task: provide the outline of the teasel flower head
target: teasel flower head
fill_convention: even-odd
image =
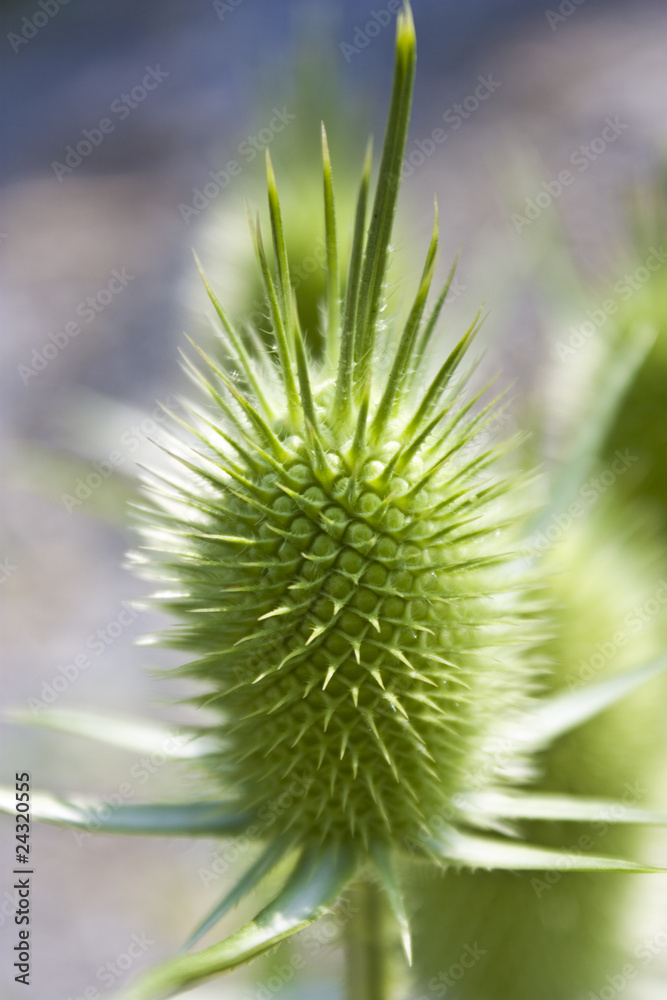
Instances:
[[[370,226],[365,228],[370,156],[364,166],[347,287],[341,297],[332,173],[323,131],[324,198],[328,275],[326,355],[320,364],[308,357],[291,288],[280,207],[271,163],[267,156],[269,204],[275,270],[271,268],[259,221],[251,225],[275,338],[275,352],[248,351],[207,282],[236,371],[232,375],[201,352],[185,365],[207,397],[207,408],[191,407],[186,440],[172,452],[185,473],[148,514],[149,571],[169,583],[161,602],[181,620],[168,640],[198,655],[184,670],[207,688],[203,701],[221,717],[208,733],[220,743],[208,764],[244,810],[254,813],[298,779],[305,792],[272,826],[289,843],[354,847],[363,852],[423,836],[429,817],[448,809],[480,763],[490,723],[509,707],[520,707],[534,680],[524,652],[520,576],[508,529],[524,508],[517,486],[499,471],[501,447],[484,442],[483,429],[494,418],[496,402],[475,408],[479,397],[468,392],[459,368],[478,324],[474,323],[429,382],[425,371],[429,342],[448,287],[427,315],[426,306],[437,254],[437,221],[415,297],[406,320],[387,329],[383,320],[384,283],[415,64],[414,26],[407,11],[399,20],[394,91],[384,153]]]

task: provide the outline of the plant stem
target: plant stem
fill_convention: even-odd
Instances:
[[[389,945],[386,934],[384,903],[381,892],[375,884],[369,881],[358,881],[352,891],[352,904],[355,915],[348,923],[345,930],[346,960],[346,1000],[388,1000],[389,978],[388,974],[389,956]]]

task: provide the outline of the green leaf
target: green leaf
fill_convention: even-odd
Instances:
[[[630,824],[667,825],[667,814],[644,809],[616,801],[546,793],[518,793],[493,790],[466,795],[457,803],[470,818],[481,817],[508,819],[546,820],[581,822],[604,822]]]
[[[37,791],[31,794],[31,817],[36,820],[71,827],[88,829],[94,832],[178,836],[226,836],[242,832],[251,820],[250,814],[235,813],[235,803],[200,802],[171,804],[165,803],[111,805],[102,798],[97,799],[83,796],[60,797]],[[15,791],[10,788],[0,788],[0,812],[15,814]]]
[[[174,760],[193,759],[210,752],[211,746],[206,740],[193,738],[152,720],[140,720],[99,713],[85,709],[48,709],[37,714],[21,708],[12,708],[3,713],[7,721],[49,729],[101,742],[127,750],[143,753],[161,753]]]
[[[661,870],[624,860],[584,854],[572,854],[565,851],[544,848],[513,841],[474,835],[462,832],[450,827],[439,834],[437,839],[429,840],[429,846],[442,860],[452,865],[475,869],[534,870],[569,871],[644,872],[656,872]]]
[[[574,691],[558,694],[543,700],[535,709],[508,728],[507,737],[516,743],[517,751],[535,751],[547,746],[557,738],[591,719],[616,703],[643,684],[664,672],[667,667],[667,655],[649,663]]]
[[[390,852],[383,844],[375,843],[372,847],[371,851],[373,859],[389,901],[392,910],[400,928],[402,943],[408,963],[412,966],[412,951],[410,927],[403,896]]]
[[[183,947],[181,951],[187,951],[195,944],[233,908],[248,894],[254,890],[264,877],[274,870],[285,857],[293,848],[294,844],[291,838],[284,837],[274,839],[260,856],[241,877],[233,887],[198,926]]]
[[[311,848],[305,851],[282,891],[251,921],[219,944],[191,955],[183,955],[168,961],[148,972],[122,994],[122,1000],[163,1000],[214,975],[230,970],[264,953],[321,917],[334,902],[353,874],[356,866],[356,859],[349,852]]]

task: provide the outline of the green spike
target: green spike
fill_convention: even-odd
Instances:
[[[329,365],[335,370],[339,355],[340,293],[340,282],[334,194],[330,156],[325,127],[322,122],[322,152],[324,187],[325,229],[327,260],[327,298],[328,312],[327,335],[327,348],[326,353]]]
[[[265,285],[279,356],[281,373],[286,392],[289,414],[292,421],[296,422],[299,414],[299,402],[292,364],[292,353],[287,331],[292,332],[293,326],[291,322],[286,326],[270,273],[263,244],[259,220],[253,230],[256,251]],[[288,291],[288,300],[291,304],[291,293]]]
[[[350,451],[350,457],[354,465],[357,464],[359,457],[362,453],[365,446],[367,430],[367,423],[370,404],[370,385],[367,385],[366,390],[361,400],[358,411],[357,422],[353,442]]]
[[[416,349],[415,356],[420,361],[424,357],[449,292],[459,261],[459,255],[457,254],[452,265],[436,303],[423,330]]]
[[[372,141],[368,140],[357,204],[352,249],[348,274],[345,298],[340,352],[334,406],[334,413],[337,423],[345,429],[349,421],[352,405],[353,369],[355,357],[355,336],[361,266],[363,255],[367,200],[372,162]]]
[[[401,166],[405,149],[411,106],[416,60],[416,39],[410,7],[406,6],[398,16],[394,84],[372,215],[364,256],[360,280],[358,322],[358,345],[355,340],[355,355],[358,371],[354,375],[358,395],[364,391],[371,367],[381,297],[386,274],[389,247],[399,190]]]
[[[240,339],[206,277],[196,253],[194,255],[198,270],[210,300],[221,322],[242,367],[246,378],[255,396],[262,407],[268,419],[274,419],[274,414],[256,377],[252,363]]]
[[[214,372],[237,402],[261,435],[264,441],[281,461],[287,460],[289,453],[278,439],[266,421],[247,398],[239,390],[226,373],[216,366],[214,362],[188,337],[188,340]]]
[[[471,325],[446,360],[431,383],[411,421],[407,424],[402,436],[404,441],[411,440],[418,429],[433,410],[444,390],[452,380],[462,359],[480,328],[481,309],[476,315]]]
[[[293,330],[292,293],[289,271],[288,256],[274,171],[268,146],[265,151],[266,170],[269,206],[273,243],[277,269],[278,281],[278,287],[280,295],[282,320],[285,331]]]
[[[303,339],[298,319],[296,307],[296,300],[294,295],[294,338],[297,372],[300,391],[301,405],[305,420],[313,429],[317,436],[317,420],[308,370],[308,366]]]
[[[417,294],[402,335],[382,398],[378,406],[369,431],[371,439],[377,440],[392,412],[400,402],[401,390],[410,367],[410,360],[433,276],[435,248],[437,244],[437,233],[433,238],[429,251],[430,265],[425,270]]]

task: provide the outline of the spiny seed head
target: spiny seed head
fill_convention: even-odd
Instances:
[[[530,687],[517,560],[507,549],[512,519],[519,515],[516,485],[497,471],[502,449],[489,443],[488,429],[498,412],[467,394],[459,366],[477,328],[477,320],[431,379],[427,378],[428,344],[448,288],[425,316],[437,247],[437,220],[416,297],[404,323],[387,333],[381,315],[400,165],[407,127],[415,57],[414,30],[408,9],[399,19],[396,72],[388,129],[370,226],[365,228],[371,156],[363,168],[346,288],[341,296],[332,174],[325,136],[323,145],[327,288],[324,359],[317,363],[307,356],[291,286],[280,209],[271,162],[266,158],[275,270],[269,266],[259,223],[252,228],[276,350],[255,349],[233,326],[208,285],[234,376],[203,355],[206,376],[188,360],[189,371],[208,396],[208,407],[190,407],[187,442],[175,441],[172,452],[181,469],[157,494],[147,517],[151,572],[170,582],[161,602],[181,620],[168,641],[197,655],[184,670],[206,686],[203,701],[221,716],[212,731],[221,749],[208,760],[223,787],[234,792],[241,806],[256,813],[259,832],[291,832],[298,841],[400,842],[428,831],[435,817],[451,814],[453,797],[483,770],[491,778],[494,764],[483,757],[496,718],[521,705]]]

